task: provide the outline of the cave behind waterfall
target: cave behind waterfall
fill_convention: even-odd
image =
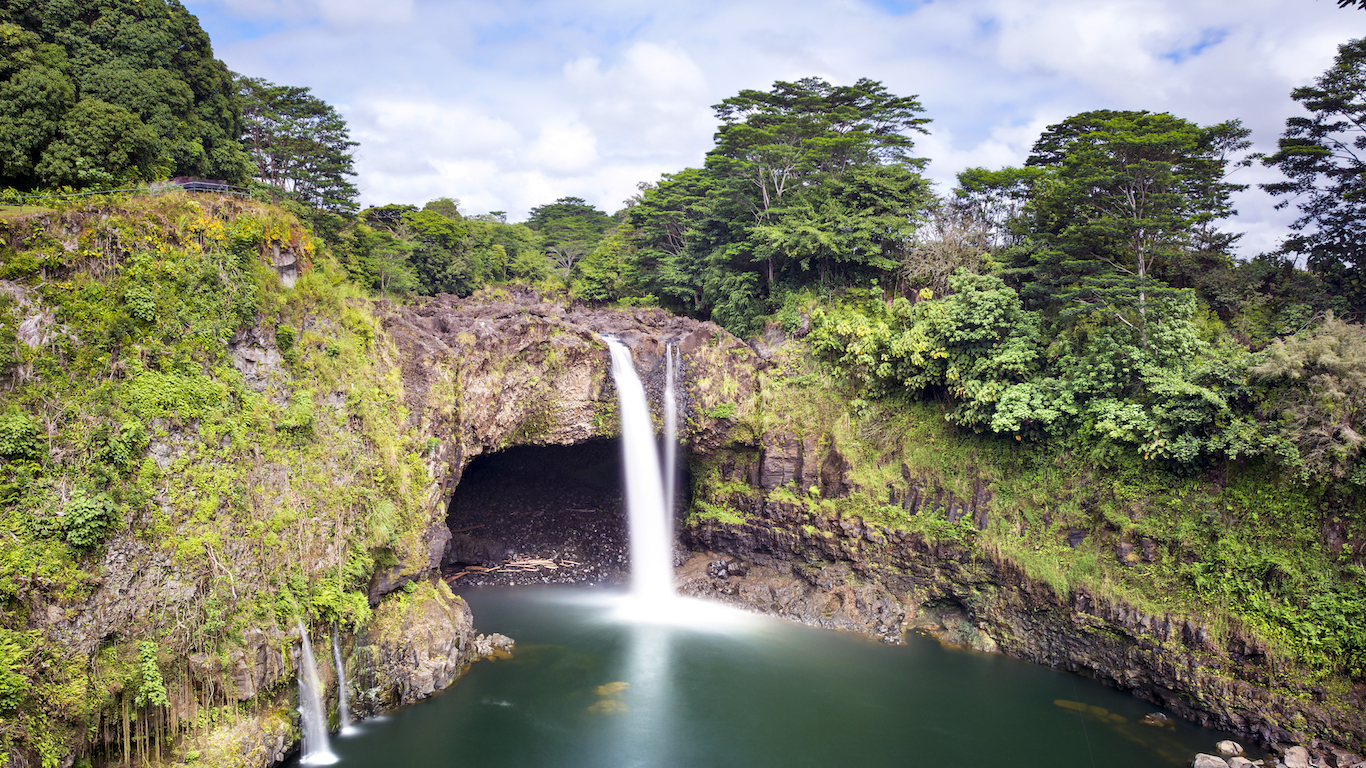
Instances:
[[[618,439],[599,439],[569,446],[518,446],[474,458],[466,468],[449,504],[447,522],[453,534],[443,569],[452,587],[483,584],[522,584],[556,582],[625,582],[628,575],[628,534],[623,499],[623,473]]]

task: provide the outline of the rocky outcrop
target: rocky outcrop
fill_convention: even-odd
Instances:
[[[348,653],[347,666],[354,676],[352,699],[356,713],[367,716],[415,702],[449,686],[465,668],[482,654],[478,647],[483,637],[475,637],[472,614],[464,600],[454,596],[442,582],[423,582],[400,599],[386,601],[377,610],[372,622]]]
[[[696,447],[715,447],[728,438],[730,426],[751,412],[758,362],[755,352],[715,324],[679,317],[660,309],[602,309],[547,301],[529,288],[488,289],[464,300],[444,294],[411,307],[379,302],[378,311],[403,377],[405,407],[411,424],[430,436],[432,447],[425,457],[432,480],[429,497],[432,526],[423,542],[400,554],[400,562],[374,578],[371,589],[372,600],[408,581],[428,576],[442,560],[435,557],[447,506],[468,465],[476,457],[520,445],[572,445],[619,434],[616,395],[609,372],[610,359],[601,335],[613,335],[631,348],[637,371],[654,403],[661,402],[667,348],[682,356],[681,429],[686,440]],[[455,540],[459,551],[469,550],[484,532]],[[444,560],[449,563],[461,558],[447,546]]]

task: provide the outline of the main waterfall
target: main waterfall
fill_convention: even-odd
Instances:
[[[619,400],[629,533],[632,596],[645,607],[674,599],[673,566],[673,537],[671,512],[665,499],[663,475],[644,389],[636,372],[629,349],[616,338],[603,337],[611,352],[612,374]]]

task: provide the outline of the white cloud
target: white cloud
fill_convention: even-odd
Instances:
[[[525,164],[559,175],[590,173],[598,159],[596,135],[577,119],[555,119],[544,124],[537,139],[528,148],[522,159]]]
[[[1282,0],[1135,0],[1097,3],[1092,0],[960,0],[928,3],[892,16],[861,0],[636,2],[588,0],[571,4],[536,0],[408,0],[383,5],[347,0],[187,0],[206,22],[219,56],[237,71],[310,87],[344,111],[360,143],[357,162],[364,203],[420,202],[442,194],[461,198],[469,211],[500,209],[520,218],[531,207],[572,193],[611,211],[634,192],[636,183],[701,162],[716,125],[709,106],[741,90],[813,75],[844,83],[870,76],[898,95],[920,94],[933,135],[917,138],[917,154],[929,157],[931,178],[946,184],[965,166],[1020,163],[1044,126],[1092,108],[1163,110],[1204,124],[1241,117],[1261,151],[1272,149],[1286,117],[1299,111],[1287,94],[1323,71],[1362,13],[1304,0],[1289,9]],[[1256,190],[1243,194],[1236,229],[1247,232],[1242,251],[1250,254],[1274,244],[1293,215]]]

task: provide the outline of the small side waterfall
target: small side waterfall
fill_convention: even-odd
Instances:
[[[619,398],[631,560],[631,587],[633,596],[641,603],[661,603],[674,599],[672,529],[669,512],[666,508],[660,461],[643,386],[636,372],[629,349],[613,337],[603,337],[611,352],[612,374]]]
[[[666,514],[671,521],[677,503],[675,486],[678,474],[677,459],[677,412],[675,390],[675,363],[671,345],[666,345],[666,375],[662,406],[664,419],[663,474],[664,498]]]
[[[321,699],[321,686],[307,630],[300,617],[298,621],[302,643],[299,674],[298,675],[300,716],[303,735],[301,763],[307,765],[328,765],[336,763],[339,758],[330,750],[326,718]]]
[[[338,722],[341,735],[346,735],[353,731],[348,704],[347,681],[339,640],[338,628],[334,622],[332,629],[332,645],[334,660],[334,664],[338,682]]]

